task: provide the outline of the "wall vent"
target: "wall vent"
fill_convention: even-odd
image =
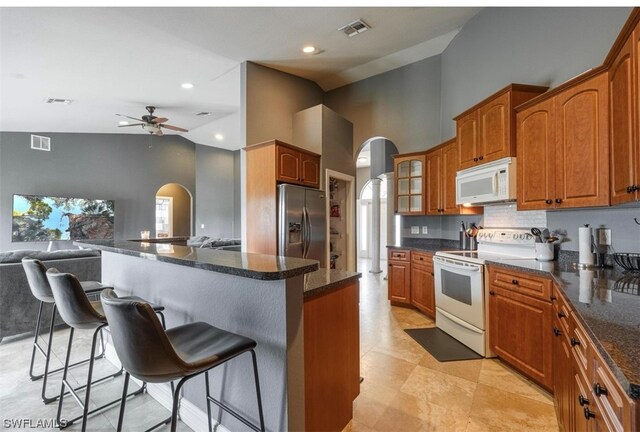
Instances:
[[[203,112],[205,111],[197,113],[196,112],[196,116],[209,116],[213,113],[211,112]]]
[[[50,137],[47,137],[35,135],[31,135],[31,149],[46,151],[51,151],[51,141]]]
[[[47,98],[45,101],[46,103],[51,104],[63,104],[67,105],[72,103],[74,101],[70,99],[54,98]]]
[[[338,31],[343,32],[346,36],[352,37],[364,32],[371,28],[367,23],[360,19],[358,19],[338,29]]]

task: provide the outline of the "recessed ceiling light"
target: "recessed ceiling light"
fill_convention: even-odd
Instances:
[[[185,83],[181,84],[181,86],[183,89],[191,89],[195,86],[191,83]]]
[[[130,123],[127,121],[119,121],[119,125],[127,125]]]
[[[312,46],[306,46],[304,47],[303,47],[302,51],[307,54],[312,54],[318,52],[318,50],[316,47]]]
[[[216,134],[215,135],[215,139],[219,141],[221,141],[225,138],[224,137],[222,134],[218,133]]]

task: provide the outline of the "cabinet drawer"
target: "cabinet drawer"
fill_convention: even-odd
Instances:
[[[551,280],[545,278],[522,274],[522,273],[506,271],[501,269],[499,270],[490,269],[490,280],[493,285],[509,290],[541,299],[549,302],[551,295]]]
[[[565,335],[569,338],[573,327],[573,320],[570,309],[568,305],[564,299],[562,293],[561,295],[555,287],[554,289],[553,312],[554,316],[559,324],[559,327]]]
[[[411,252],[408,250],[393,249],[389,249],[388,254],[388,259],[392,261],[410,261],[411,256]]]
[[[433,255],[428,253],[418,252],[413,251],[411,254],[411,258],[412,262],[413,263],[426,266],[432,269],[433,267]]]
[[[631,430],[632,403],[627,397],[624,392],[619,386],[608,367],[594,350],[592,360],[594,378],[591,387],[595,399],[599,406],[604,422],[608,425],[608,430],[621,432]]]
[[[587,374],[590,370],[588,367],[589,360],[589,346],[590,342],[585,331],[572,313],[571,315],[572,319],[573,329],[570,342],[572,347],[573,354],[576,361]]]

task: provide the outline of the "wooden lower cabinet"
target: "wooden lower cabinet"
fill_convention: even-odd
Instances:
[[[434,274],[432,255],[413,253],[412,258],[410,283],[411,287],[411,304],[430,317],[435,319],[435,297]]]
[[[355,281],[304,300],[304,313],[305,417],[305,431],[341,431],[353,417],[353,401],[359,395],[360,381],[359,293],[359,283]]]
[[[556,315],[553,320],[553,331],[554,335],[553,352],[553,389],[555,400],[555,406],[559,423],[565,425],[564,430],[568,431],[572,430],[572,419],[573,405],[572,390],[572,381],[566,378],[573,376],[573,367],[569,335],[564,326]]]
[[[409,305],[411,302],[411,264],[410,260],[404,261],[388,259],[388,298],[392,303]],[[390,258],[399,253],[399,251],[390,252]],[[409,255],[410,251],[401,251]]]

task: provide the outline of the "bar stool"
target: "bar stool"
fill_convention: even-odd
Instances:
[[[65,428],[82,418],[82,432],[86,431],[87,419],[88,415],[102,410],[119,402],[120,398],[114,400],[90,411],[89,404],[92,384],[98,383],[122,374],[122,368],[117,372],[92,382],[97,336],[108,323],[103,311],[100,301],[90,301],[81,284],[75,276],[71,274],[58,272],[55,268],[47,270],[46,275],[50,286],[60,315],[67,325],[71,326],[58,404],[57,421],[60,425],[63,402],[65,394],[71,394],[83,410],[83,414],[66,422]],[[86,384],[80,387],[75,388],[67,381],[73,337],[75,329],[85,329],[94,330],[93,336]],[[164,317],[162,313],[164,307],[157,305],[150,305],[152,313],[161,315],[164,324]],[[80,400],[77,391],[86,388],[84,402]],[[132,396],[142,393],[145,389],[144,383],[142,388],[124,397]],[[138,297],[126,297],[134,301],[144,301]]]
[[[50,359],[54,327],[54,323],[56,315],[56,307],[52,291],[46,276],[47,267],[39,260],[26,257],[22,259],[22,263],[32,295],[40,302],[37,318],[30,364],[29,370],[29,374],[32,381],[43,379],[41,396],[44,403],[47,404],[59,399],[59,395],[51,397],[46,395],[47,380],[50,375],[61,372],[64,368],[58,368],[54,370],[49,370]],[[38,342],[40,335],[40,328],[42,317],[43,308],[45,304],[53,304],[49,331],[48,342],[45,351]],[[108,287],[96,281],[84,281],[80,284],[87,295],[97,295],[103,289]],[[38,375],[34,374],[34,369],[36,350],[44,357],[45,361],[44,373]],[[104,354],[104,341],[101,336],[101,343],[102,351],[96,358],[101,358]],[[72,367],[86,363],[90,359],[86,359],[70,365]]]
[[[162,328],[150,305],[144,302],[118,297],[112,289],[106,289],[101,294],[103,308],[108,320],[115,349],[125,369],[125,378],[117,431],[122,430],[126,401],[125,397],[130,375],[146,382],[159,383],[180,379],[173,393],[173,401],[171,417],[171,431],[176,432],[180,390],[187,380],[204,373],[205,379],[209,432],[212,430],[211,407],[210,403],[214,403],[255,431],[265,431],[255,350],[256,342],[249,338],[220,329],[203,322],[190,323],[166,330]],[[208,371],[246,352],[250,352],[252,356],[260,426],[256,426],[225,404],[211,397]]]

